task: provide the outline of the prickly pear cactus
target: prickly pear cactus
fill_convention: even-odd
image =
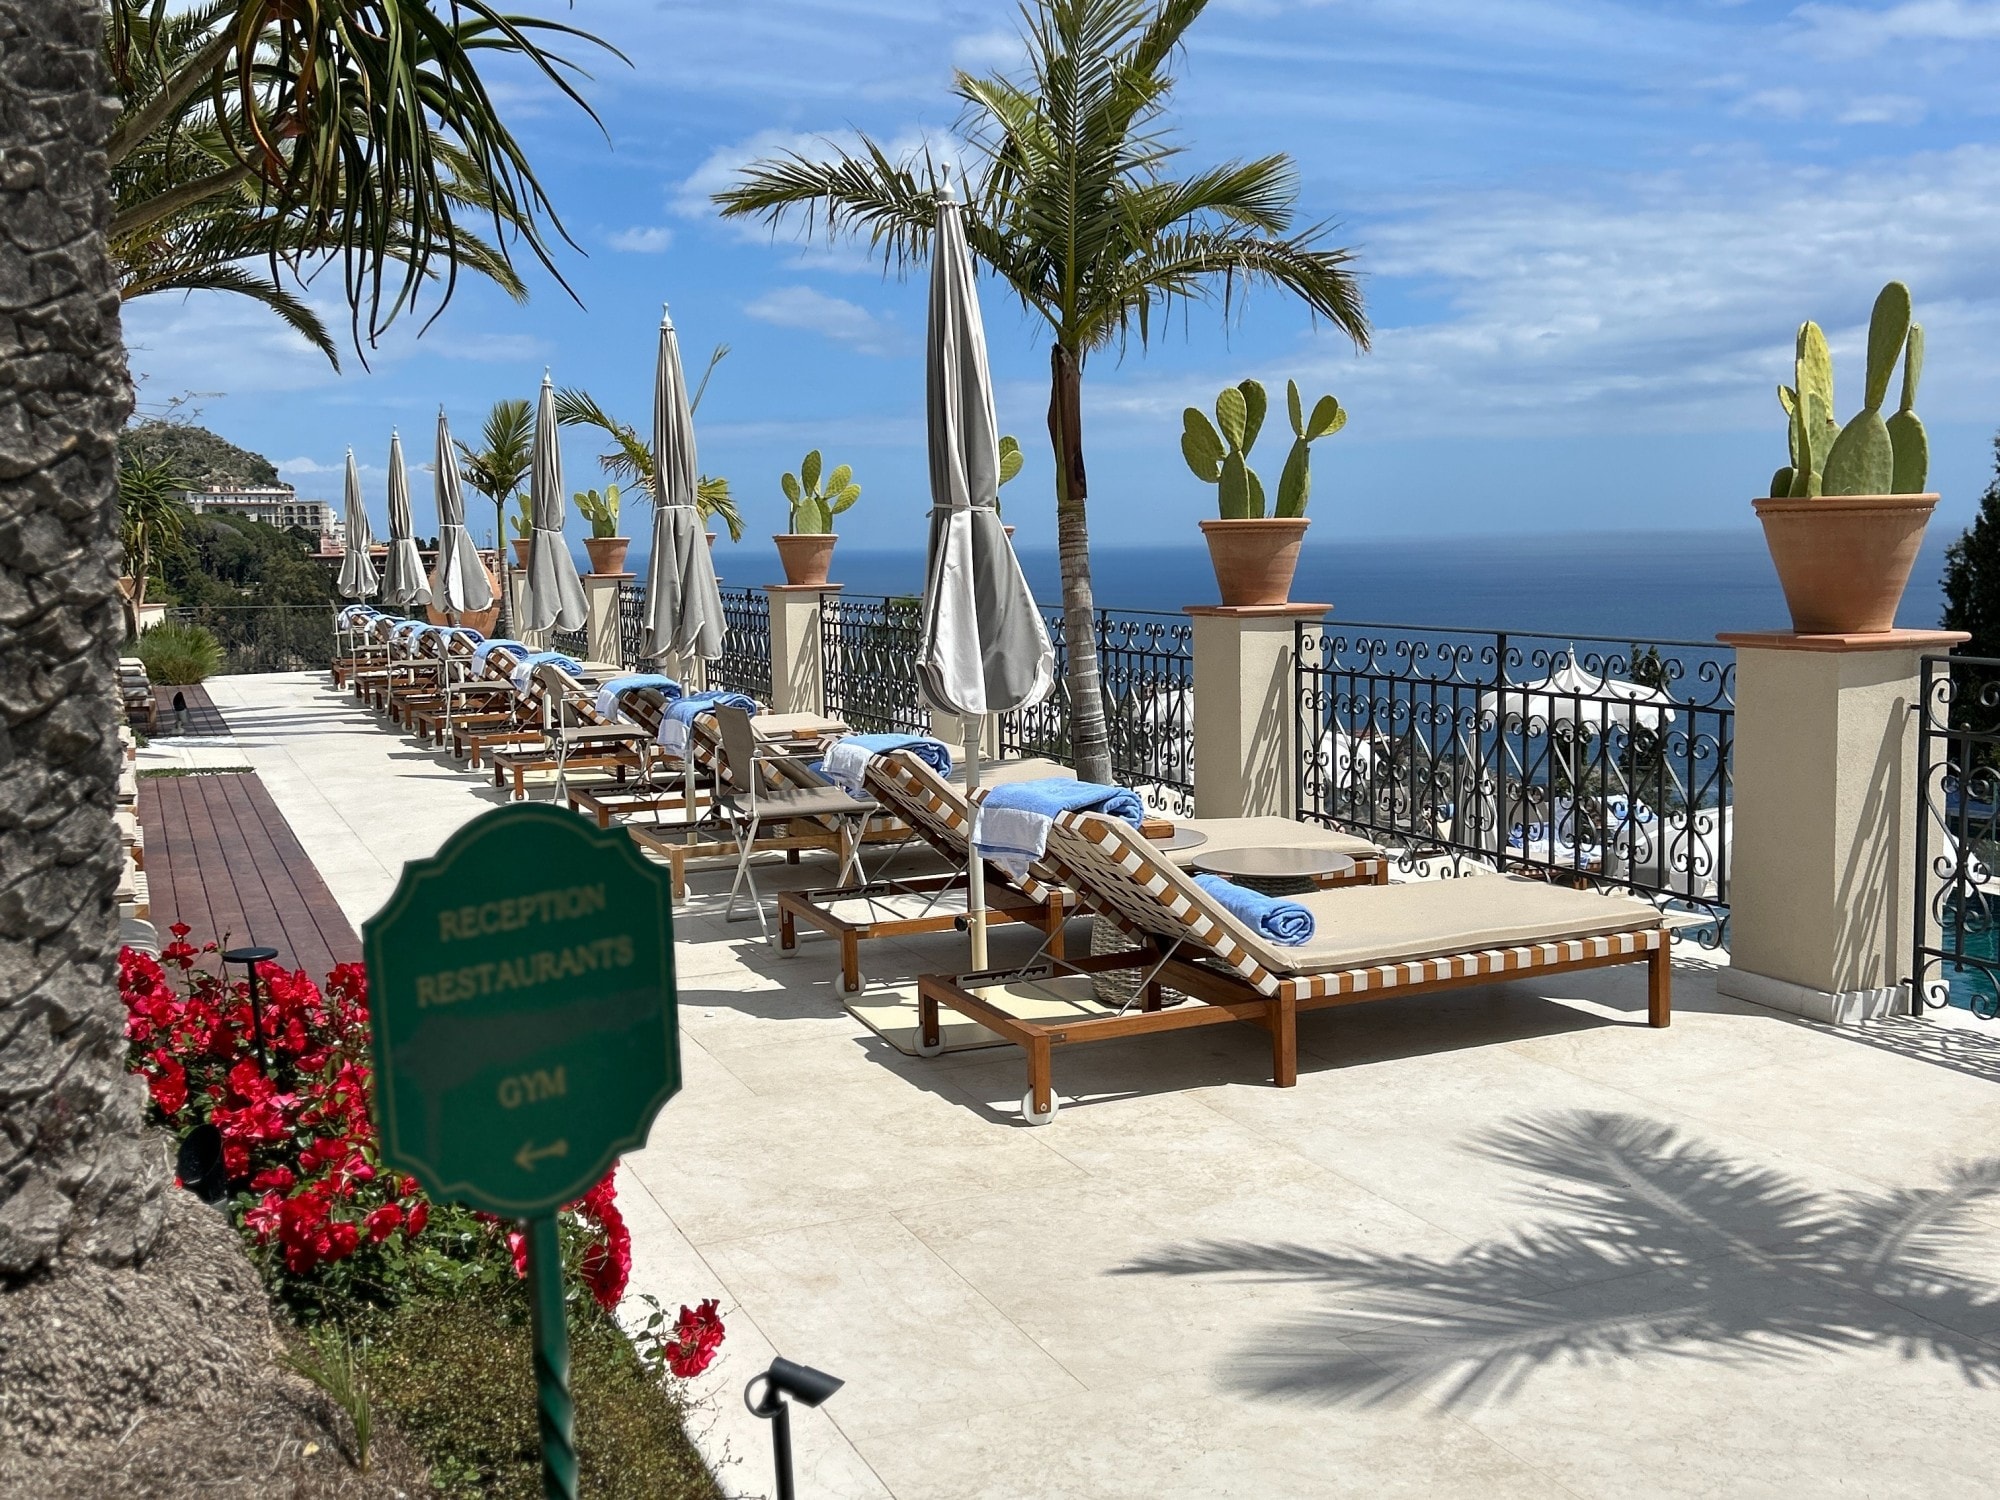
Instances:
[[[1266,491],[1260,478],[1248,464],[1249,453],[1260,432],[1269,406],[1264,386],[1254,380],[1246,380],[1217,394],[1214,423],[1196,407],[1184,409],[1181,449],[1192,473],[1203,482],[1218,485],[1218,512],[1223,519],[1258,519],[1266,516]],[[1307,420],[1296,381],[1287,381],[1287,406],[1294,437],[1279,483],[1275,513],[1284,519],[1303,516],[1310,488],[1309,443],[1340,430],[1347,417],[1333,396],[1320,397]]]
[[[862,493],[860,486],[852,482],[852,471],[848,465],[837,466],[822,482],[823,458],[817,449],[806,454],[798,474],[784,473],[781,478],[781,488],[791,509],[791,530],[796,534],[825,534],[831,532],[833,518],[852,507]]]
[[[1891,494],[1923,494],[1927,482],[1929,455],[1927,432],[1913,408],[1923,363],[1923,331],[1920,324],[1911,323],[1904,356],[1904,376],[1899,410],[1887,420],[1893,455]]]
[[[1894,447],[1881,410],[1897,360],[1905,347],[1911,324],[1911,300],[1907,286],[1893,281],[1880,292],[1870,319],[1864,409],[1843,427],[1826,459],[1821,490],[1826,496],[1890,494],[1894,476]]]

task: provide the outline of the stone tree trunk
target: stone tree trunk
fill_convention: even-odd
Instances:
[[[115,588],[115,441],[131,403],[116,295],[103,237],[110,210],[103,144],[115,117],[99,54],[105,20],[98,0],[0,0],[0,1285],[70,1256],[118,1265],[144,1257],[160,1230],[166,1174],[162,1146],[142,1133],[143,1088],[123,1070],[122,1009],[116,992],[116,843],[113,826],[120,706],[113,687],[121,623]]]

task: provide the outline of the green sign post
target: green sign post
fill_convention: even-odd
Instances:
[[[643,1145],[655,1114],[680,1087],[670,885],[665,871],[647,862],[628,837],[549,804],[514,804],[486,813],[456,833],[432,859],[410,862],[388,904],[363,926],[373,1037],[376,1117],[384,1162],[415,1176],[430,1195],[525,1221],[546,1495],[571,1500],[577,1491],[557,1213],[602,1177],[620,1153]]]

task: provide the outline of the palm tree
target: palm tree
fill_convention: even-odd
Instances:
[[[1049,326],[1051,375],[1048,427],[1053,451],[1074,751],[1080,776],[1109,782],[1112,771],[1094,635],[1079,384],[1089,354],[1133,338],[1146,345],[1156,320],[1180,303],[1220,298],[1225,318],[1242,286],[1261,281],[1294,294],[1365,350],[1370,332],[1347,250],[1326,245],[1324,222],[1292,235],[1297,172],[1282,153],[1172,177],[1168,170],[1181,151],[1162,121],[1174,80],[1168,65],[1208,0],[1036,0],[1024,12],[1028,78],[958,74],[953,89],[963,108],[960,128],[978,161],[964,222],[971,251]],[[725,217],[752,216],[865,236],[891,267],[923,258],[935,225],[935,168],[927,150],[896,161],[866,136],[855,151],[816,160],[794,151],[753,163],[717,200]]]
[[[169,460],[150,462],[128,460],[119,465],[117,480],[119,531],[129,588],[121,581],[120,595],[128,639],[136,639],[140,631],[154,544],[171,541],[180,535],[191,512],[184,499],[187,483],[176,475]]]
[[[559,424],[595,427],[609,435],[613,446],[599,456],[600,467],[622,485],[643,485],[649,494],[655,492],[656,459],[650,446],[636,428],[613,417],[589,393],[577,388],[565,388],[556,394],[556,413]],[[696,505],[702,520],[720,519],[729,531],[731,542],[741,541],[745,528],[726,477],[701,475],[697,484]],[[691,411],[697,411],[715,368],[730,352],[728,344],[717,344],[690,401]]]
[[[457,440],[462,459],[461,476],[465,484],[489,498],[496,507],[495,551],[500,587],[495,629],[497,634],[505,635],[507,577],[505,511],[529,477],[533,461],[534,411],[528,399],[512,398],[496,401],[485,420],[481,435],[482,448],[476,450]]]
[[[485,275],[518,299],[527,295],[508,246],[522,243],[555,275],[548,235],[567,236],[474,67],[474,55],[492,51],[523,58],[590,114],[570,79],[575,64],[541,46],[537,32],[605,43],[562,23],[502,14],[484,0],[316,0],[310,7],[257,0],[213,0],[173,13],[165,0],[113,0],[105,51],[122,110],[108,146],[115,206],[109,244],[124,300],[167,290],[224,290],[261,301],[337,364],[335,342],[304,300],[280,279],[281,268],[300,280],[330,261],[341,263],[356,345],[373,342],[429,282],[448,303],[461,268]],[[481,219],[493,226],[490,243],[467,227]]]

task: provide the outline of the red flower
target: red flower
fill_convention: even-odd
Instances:
[[[148,1084],[152,1099],[165,1115],[176,1115],[186,1105],[188,1094],[185,1070],[180,1062],[163,1049],[154,1053],[154,1060],[159,1071],[149,1077]]]
[[[296,1185],[296,1176],[292,1169],[280,1164],[265,1169],[254,1177],[251,1184],[253,1190],[275,1189],[279,1192],[286,1192]]]
[[[403,1211],[398,1205],[391,1203],[382,1205],[368,1214],[364,1220],[370,1241],[378,1242],[387,1238],[404,1221]]]
[[[675,1376],[685,1380],[700,1375],[709,1367],[724,1339],[724,1327],[719,1315],[717,1298],[703,1300],[695,1310],[683,1305],[676,1323],[674,1337],[664,1348],[668,1365]]]
[[[408,1209],[405,1218],[405,1230],[406,1238],[413,1238],[422,1233],[427,1222],[428,1212],[428,1203],[420,1199]]]
[[[335,1260],[344,1259],[351,1255],[359,1244],[360,1231],[355,1224],[345,1221],[334,1221],[327,1226],[326,1235],[330,1248],[327,1258]]]
[[[509,1230],[505,1236],[511,1255],[516,1278],[525,1277],[527,1268],[527,1243],[525,1235],[517,1230]]]

